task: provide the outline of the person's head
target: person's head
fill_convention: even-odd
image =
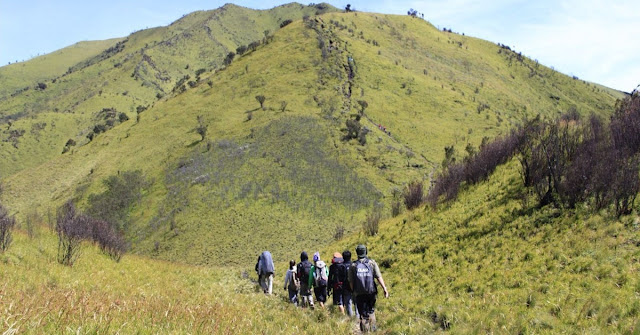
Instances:
[[[351,260],[351,252],[349,250],[345,250],[344,252],[343,250],[342,256],[345,262],[347,262]]]
[[[290,260],[289,264],[290,268],[290,269],[294,269],[296,264],[295,260]]]
[[[306,251],[303,251],[300,256],[301,262],[308,260],[308,253],[307,255]]]
[[[315,252],[313,256],[313,261],[316,262],[320,260],[320,256],[319,252]]]
[[[361,259],[366,257],[367,255],[367,249],[365,245],[364,245],[361,244],[356,247],[356,251],[358,259]]]

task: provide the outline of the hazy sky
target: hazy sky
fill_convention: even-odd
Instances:
[[[405,14],[410,7],[424,14],[425,19],[437,26],[450,28],[456,32],[508,45],[528,56],[567,74],[629,92],[640,84],[640,6],[636,0],[429,0],[327,1],[340,9],[348,3],[357,10],[393,14]],[[21,61],[68,46],[80,41],[105,39],[126,36],[134,31],[146,28],[167,25],[191,11],[215,9],[227,2],[258,9],[270,8],[286,2],[267,0],[258,1],[178,0],[112,0],[106,1],[32,0],[28,1],[0,0],[0,65]]]

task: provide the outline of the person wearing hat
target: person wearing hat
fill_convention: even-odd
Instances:
[[[352,290],[356,304],[360,317],[360,327],[361,331],[365,332],[376,329],[375,308],[377,289],[374,279],[376,279],[383,289],[385,298],[389,297],[388,291],[381,274],[379,267],[375,261],[367,257],[367,248],[363,245],[357,245],[356,250],[358,260],[353,262],[348,272],[349,284]]]
[[[325,308],[325,303],[327,299],[328,294],[327,290],[328,282],[328,269],[324,261],[321,260],[319,252],[316,252],[313,257],[314,264],[311,269],[311,274],[309,277],[308,286],[314,288],[314,292],[316,297],[316,300],[322,308]]]
[[[329,290],[333,290],[333,304],[337,307],[344,316],[346,309],[346,313],[350,317],[354,316],[353,309],[353,302],[351,290],[348,279],[348,272],[351,265],[351,252],[346,249],[343,253],[335,252],[333,256],[332,264],[329,268]]]

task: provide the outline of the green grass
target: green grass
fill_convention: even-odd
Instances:
[[[84,113],[38,114],[41,119],[50,114],[45,130],[54,125],[59,137],[41,135],[40,141],[26,137],[17,145],[25,150],[1,151],[10,162],[35,166],[5,178],[6,190],[3,200],[20,218],[33,211],[48,212],[74,196],[82,206],[87,197],[102,191],[103,180],[122,171],[140,170],[153,182],[131,213],[132,227],[128,234],[135,252],[172,260],[201,264],[235,264],[252,259],[255,252],[268,248],[277,253],[288,248],[317,248],[331,241],[337,228],[344,227],[347,232],[357,231],[367,214],[375,207],[389,208],[395,192],[414,179],[428,181],[442,159],[444,146],[455,145],[460,153],[468,142],[477,146],[484,136],[492,137],[513,127],[521,119],[539,112],[551,118],[574,104],[583,113],[609,114],[615,100],[608,92],[591,91],[592,87],[542,67],[533,67],[531,60],[510,60],[497,45],[469,37],[440,32],[424,21],[407,17],[362,13],[326,14],[317,20],[316,30],[306,27],[312,23],[297,21],[278,31],[270,42],[239,58],[224,69],[203,73],[199,84],[181,94],[174,93],[156,102],[136,120],[130,108],[141,103],[141,83],[117,73],[134,71],[130,61],[114,69],[112,58],[74,72],[56,90],[67,85],[71,96],[81,97],[87,90],[72,90],[73,79],[91,74],[122,82],[118,85],[107,85],[102,92],[77,106],[95,106]],[[125,44],[125,51],[148,40],[164,40],[203,22],[224,26],[232,24],[234,16],[251,14],[275,24],[281,11],[304,14],[291,6],[256,12],[230,5],[214,12],[196,12],[167,27],[134,33]],[[86,130],[69,137],[72,127],[103,122],[94,115],[106,105],[130,114],[131,119],[102,134],[89,143],[84,137]],[[343,141],[345,121],[357,112],[358,100],[369,101],[362,124],[370,130],[366,145]],[[76,138],[79,145],[47,162],[45,143],[60,142],[60,150],[68,138]],[[191,173],[176,177],[181,162],[201,162]],[[201,142],[196,130],[199,115],[208,128],[206,140]],[[202,66],[194,63],[187,69],[173,66],[173,78]],[[319,39],[332,46],[324,59],[318,45]],[[252,241],[252,232],[274,237],[260,242]],[[15,128],[34,124],[32,119],[16,121]],[[265,109],[260,110],[256,95],[266,96]],[[165,44],[147,50],[171,53]],[[378,130],[377,123],[387,126],[391,137]],[[488,104],[490,108],[477,112],[480,102]],[[349,81],[347,68],[352,67],[355,77]],[[529,77],[530,65],[539,74]],[[210,180],[204,183],[193,183],[199,177]],[[104,100],[102,107],[89,101]],[[280,110],[281,102],[287,102],[286,110]],[[290,256],[275,256],[283,262]],[[561,99],[549,98],[549,91]],[[192,40],[179,38],[182,44]]]
[[[425,21],[402,16],[361,13],[328,13],[309,22],[297,21],[276,32],[270,42],[220,68],[221,57],[237,45],[263,38],[265,26],[275,31],[282,19],[314,10],[289,4],[271,11],[252,11],[236,6],[188,15],[172,25],[131,34],[124,52],[65,76],[42,92],[29,91],[3,103],[12,108],[26,104],[32,117],[16,121],[10,128],[26,130],[16,149],[8,142],[0,142],[3,190],[0,200],[18,219],[23,231],[27,216],[45,215],[69,199],[76,200],[80,209],[87,207],[87,197],[105,191],[104,180],[125,171],[140,170],[151,183],[130,211],[132,254],[116,265],[88,245],[76,268],[64,268],[55,263],[55,240],[49,232],[34,240],[18,233],[15,245],[0,258],[9,271],[1,271],[2,289],[2,323],[23,331],[80,332],[233,332],[351,332],[351,324],[323,313],[294,311],[279,297],[265,300],[240,273],[251,272],[255,256],[264,249],[271,250],[278,264],[278,281],[284,272],[284,263],[304,250],[328,255],[365,242],[381,267],[393,297],[378,300],[380,328],[391,333],[423,333],[449,330],[458,333],[626,333],[638,329],[638,227],[634,216],[614,221],[606,211],[593,216],[585,209],[567,212],[547,208],[537,209],[520,197],[516,162],[500,168],[489,181],[463,191],[459,200],[435,211],[423,207],[388,220],[394,194],[412,180],[428,181],[444,157],[444,147],[454,145],[460,159],[467,143],[477,146],[483,138],[503,134],[525,118],[538,114],[551,119],[575,106],[581,114],[610,115],[618,93],[555,72],[483,40],[439,31]],[[131,119],[87,142],[84,135],[99,121],[94,114],[108,106],[129,114]],[[358,99],[369,102],[361,124],[371,130],[363,147],[355,140],[343,141],[345,122],[358,112]],[[375,207],[383,212],[383,220],[378,235],[367,238],[360,227]],[[178,79],[206,67],[198,85],[180,94],[170,92]],[[214,30],[218,47],[205,54],[197,42],[209,37],[202,23]],[[217,34],[245,14],[257,23],[236,28]],[[199,116],[208,128],[204,142],[196,131]],[[59,154],[69,137],[79,143],[66,154]],[[344,226],[345,238],[335,242],[334,231]],[[150,105],[136,121],[135,106]],[[266,96],[265,108],[260,110],[256,95]],[[138,52],[141,48],[154,62],[157,70]],[[322,52],[318,47],[320,41],[335,48]],[[157,81],[156,74],[172,77],[168,82]],[[155,94],[163,90],[166,95],[157,101]],[[384,124],[391,136],[376,128]],[[151,261],[147,256],[176,262]]]
[[[355,244],[364,243],[369,247],[369,255],[382,265],[383,275],[391,293],[390,300],[380,300],[378,320],[382,320],[384,327],[400,333],[442,332],[446,329],[455,333],[631,333],[638,330],[639,282],[637,277],[639,252],[636,244],[640,236],[637,214],[616,221],[612,213],[604,212],[593,215],[584,207],[571,212],[550,208],[536,209],[516,195],[522,187],[515,161],[499,168],[490,180],[463,192],[458,200],[435,211],[428,208],[420,208],[382,223],[378,236],[353,235],[322,249],[323,256],[347,248],[355,253]]]
[[[196,12],[185,16],[169,26],[138,31],[123,39],[81,43],[29,61],[0,68],[0,120],[2,141],[9,137],[6,121],[14,119],[11,129],[26,131],[15,146],[10,142],[0,141],[0,170],[4,178],[26,168],[35,167],[59,155],[68,139],[73,139],[80,144],[87,143],[86,134],[99,121],[94,118],[102,108],[114,108],[135,120],[137,106],[152,106],[162,96],[169,94],[181,78],[189,75],[189,81],[197,81],[196,71],[204,70],[203,78],[224,67],[222,61],[229,51],[235,51],[238,46],[265,39],[265,33],[274,34],[279,28],[281,22],[288,19],[300,20],[303,16],[336,9],[330,6],[321,10],[314,6],[291,4],[281,6],[268,10],[258,11],[229,4],[216,10]],[[30,129],[35,123],[48,123],[38,136],[31,134]],[[50,120],[73,117],[72,121],[61,124]],[[35,90],[39,82],[46,83],[47,89]],[[120,42],[122,49],[108,51]],[[26,91],[14,93],[28,86]]]
[[[462,192],[459,200],[436,211],[420,208],[383,222],[378,235],[369,238],[361,233],[348,234],[344,239],[318,248],[325,260],[335,251],[352,250],[361,242],[369,246],[369,256],[378,261],[391,294],[389,299],[378,299],[377,318],[381,332],[417,334],[436,332],[473,333],[632,333],[638,330],[640,282],[637,277],[640,233],[636,214],[617,220],[611,219],[611,213],[588,214],[588,209],[565,212],[552,208],[534,209],[514,194],[521,188],[516,163],[512,162],[502,167],[486,182]],[[280,287],[285,265],[282,261],[276,265],[275,297],[264,297],[253,283],[242,276],[243,271],[253,276],[253,262],[227,267],[199,267],[159,261],[127,254],[119,264],[114,262],[90,245],[85,245],[79,261],[71,269],[55,262],[56,239],[40,222],[32,239],[18,231],[9,250],[0,256],[2,286],[1,319],[7,330],[23,332],[130,332],[197,333],[260,332],[352,333],[354,324],[342,318],[333,309],[328,312],[296,310],[286,302]],[[292,250],[286,257],[294,258],[298,255]]]
[[[36,57],[27,61],[23,61],[0,67],[0,97],[6,98],[18,90],[28,86],[33,90],[33,86],[39,82],[48,82],[54,78],[58,77],[65,73],[69,68],[78,63],[95,56],[118,42],[122,38],[116,38],[102,41],[91,41],[79,42],[70,46],[48,54]]]
[[[322,311],[312,312],[297,310],[287,303],[279,281],[274,286],[275,296],[268,297],[258,292],[257,285],[248,278],[243,277],[240,268],[205,268],[151,260],[127,255],[117,264],[101,253],[92,245],[84,245],[81,257],[74,267],[65,267],[56,262],[56,238],[42,227],[37,237],[31,238],[21,232],[15,234],[15,240],[8,251],[0,255],[0,297],[2,332],[26,334],[55,333],[163,333],[167,334],[206,333],[224,334],[235,333],[295,333],[302,332],[320,334],[329,329],[338,334],[349,334],[352,326],[350,322]],[[284,270],[278,269],[278,280]]]

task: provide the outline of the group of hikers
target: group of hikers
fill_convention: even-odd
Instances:
[[[300,254],[300,261],[297,265],[295,260],[289,261],[289,267],[284,279],[284,289],[289,295],[289,301],[297,306],[314,308],[314,294],[317,303],[324,309],[328,296],[333,295],[333,304],[338,307],[341,313],[358,317],[360,322],[360,329],[364,332],[376,329],[375,309],[377,290],[376,280],[383,289],[385,298],[390,296],[381,274],[379,267],[375,261],[367,257],[367,249],[365,245],[358,245],[356,248],[357,260],[351,261],[351,253],[348,249],[340,253],[335,251],[329,267],[320,257],[319,251],[313,255],[313,265],[309,260],[308,254],[304,251]],[[259,283],[265,294],[272,294],[273,278],[275,272],[272,257],[269,251],[264,251],[258,258],[255,269],[259,277]],[[355,314],[353,308],[353,302],[355,302]]]

